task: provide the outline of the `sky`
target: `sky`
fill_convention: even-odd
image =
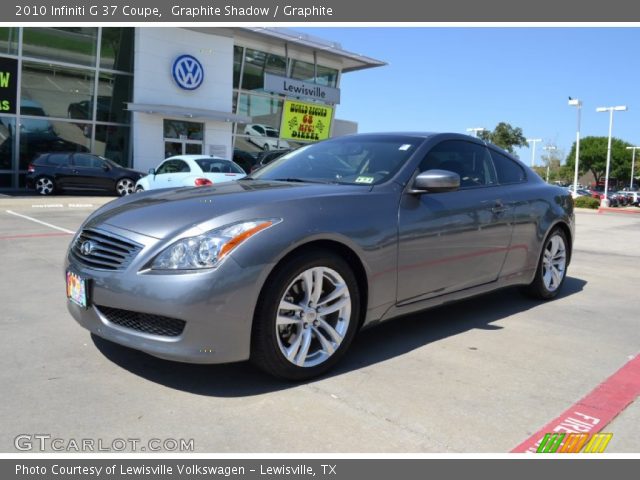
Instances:
[[[640,44],[640,28],[570,27],[555,28],[513,27],[494,28],[474,27],[444,28],[428,27],[386,28],[364,27],[328,28],[294,28],[299,31],[341,43],[343,49],[384,61],[386,66],[343,74],[341,82],[341,101],[335,117],[358,122],[360,132],[393,131],[448,131],[466,133],[466,128],[481,127],[493,129],[501,120],[521,129],[526,137],[544,139],[536,146],[536,166],[541,164],[542,145],[555,145],[566,159],[576,138],[577,109],[567,105],[569,95],[583,102],[581,136],[608,136],[609,113],[596,113],[596,107],[626,105],[629,111],[614,113],[613,136],[640,145],[640,63],[636,58]],[[530,164],[532,152],[528,147],[515,150],[525,163]]]

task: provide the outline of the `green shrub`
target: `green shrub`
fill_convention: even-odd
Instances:
[[[574,200],[574,204],[576,208],[581,208],[598,209],[600,205],[600,200],[592,197],[586,196],[581,196]]]

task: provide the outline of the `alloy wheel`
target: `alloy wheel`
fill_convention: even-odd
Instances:
[[[135,183],[131,179],[125,178],[118,181],[116,185],[116,190],[119,196],[123,196],[131,194],[135,192]]]
[[[562,282],[566,271],[566,248],[564,240],[561,235],[555,234],[549,239],[544,249],[542,264],[542,277],[545,287],[549,292],[553,292],[558,289]]]
[[[35,187],[36,191],[41,195],[48,195],[52,193],[54,189],[54,185],[52,180],[46,177],[41,177],[36,180]]]

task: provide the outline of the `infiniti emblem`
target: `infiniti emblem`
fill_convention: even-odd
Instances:
[[[80,251],[83,255],[87,256],[91,254],[95,247],[95,245],[90,241],[85,241],[81,244],[80,249]]]

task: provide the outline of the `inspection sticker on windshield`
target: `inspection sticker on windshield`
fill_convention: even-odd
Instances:
[[[374,177],[364,176],[360,176],[356,178],[355,183],[361,183],[370,184],[374,182]]]
[[[411,148],[411,144],[404,144],[399,147],[400,152],[401,151],[405,151]]]

